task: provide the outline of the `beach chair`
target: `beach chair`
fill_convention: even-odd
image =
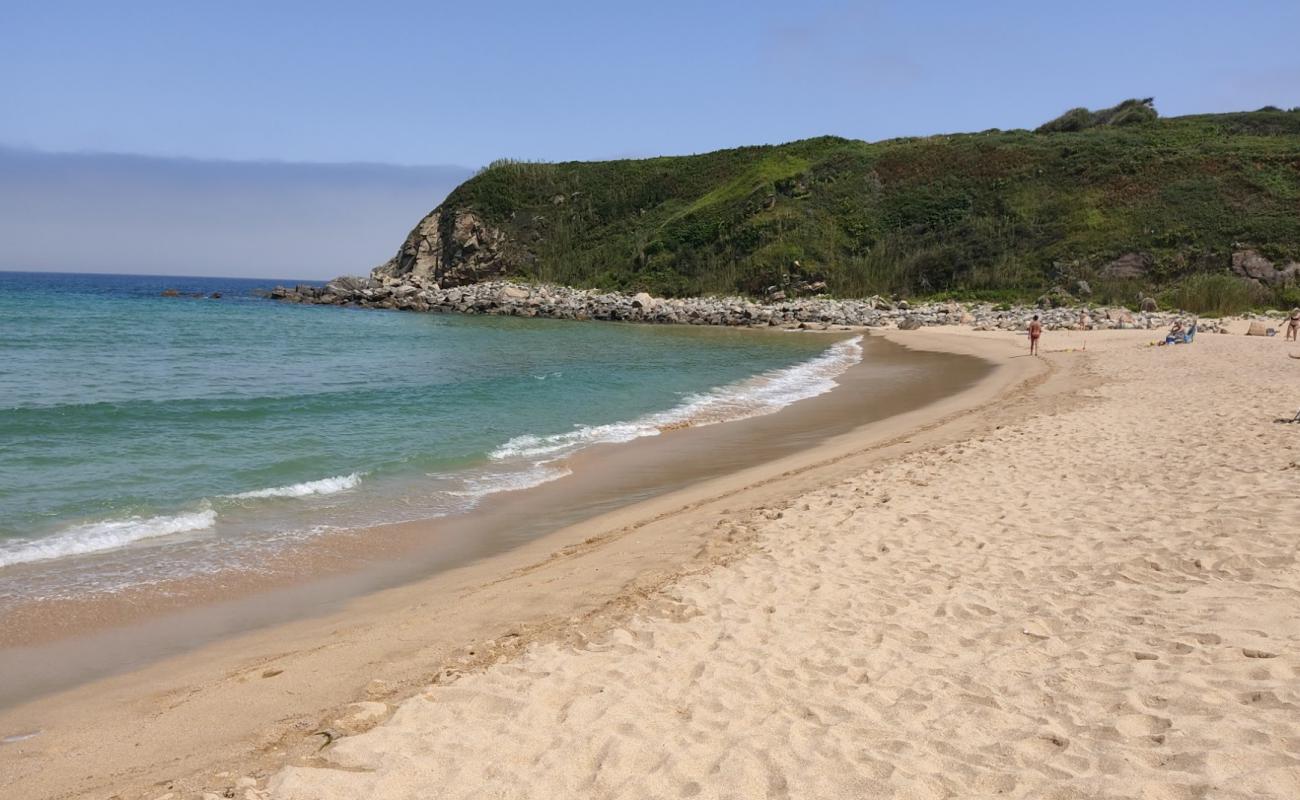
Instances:
[[[1193,323],[1187,330],[1183,332],[1181,336],[1177,336],[1171,335],[1167,336],[1163,343],[1165,345],[1188,344],[1192,343],[1196,332],[1197,323]]]

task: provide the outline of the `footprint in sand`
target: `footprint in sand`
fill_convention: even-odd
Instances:
[[[1145,714],[1131,714],[1122,716],[1116,720],[1115,727],[1122,735],[1133,737],[1146,737],[1164,732],[1172,728],[1172,722],[1167,718]]]

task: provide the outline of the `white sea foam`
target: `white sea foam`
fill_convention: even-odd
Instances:
[[[828,392],[836,386],[835,379],[862,358],[861,336],[836,343],[816,357],[784,369],[774,370],[700,394],[688,396],[676,407],[631,421],[579,427],[570,432],[546,436],[524,435],[513,438],[491,453],[491,457],[498,460],[546,456],[557,458],[589,445],[627,442],[641,437],[658,435],[662,430],[685,425],[698,426],[769,414],[796,402]]]
[[[229,499],[297,498],[315,495],[328,495],[354,488],[361,483],[361,476],[358,472],[343,476],[338,476],[290,485],[256,490],[225,496]]]
[[[210,528],[214,525],[217,515],[212,509],[206,509],[169,516],[141,517],[136,516],[77,525],[45,538],[34,540],[11,541],[0,546],[0,567],[116,549],[141,540]]]
[[[546,462],[539,462],[527,470],[516,472],[489,472],[468,476],[464,479],[465,489],[448,491],[451,496],[470,498],[471,504],[475,504],[484,497],[493,494],[528,489],[572,474],[570,469]]]

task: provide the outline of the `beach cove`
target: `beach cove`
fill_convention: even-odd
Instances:
[[[5,627],[12,644],[0,653],[10,691],[45,694],[5,710],[7,727],[26,728],[34,721],[40,734],[0,750],[0,758],[19,754],[37,742],[52,742],[58,725],[50,726],[50,712],[80,707],[67,698],[85,691],[119,709],[121,697],[103,689],[110,684],[154,691],[158,674],[172,674],[179,664],[211,666],[213,653],[239,654],[239,663],[269,643],[277,652],[291,629],[331,645],[321,651],[342,683],[314,682],[331,705],[352,697],[370,681],[366,673],[377,657],[371,646],[399,647],[382,660],[398,668],[402,678],[390,681],[411,691],[428,678],[428,664],[411,652],[447,647],[459,637],[474,638],[484,621],[481,606],[419,622],[408,618],[399,628],[435,626],[419,636],[399,635],[376,622],[391,618],[393,606],[384,604],[359,628],[345,622],[358,636],[345,649],[358,645],[350,657],[341,657],[334,639],[339,621],[360,622],[356,607],[389,598],[421,596],[420,608],[438,607],[474,582],[501,583],[511,613],[501,618],[491,607],[493,623],[522,620],[574,604],[600,603],[616,586],[603,585],[601,572],[571,574],[572,591],[554,596],[532,590],[521,594],[511,572],[575,543],[600,540],[609,530],[665,516],[655,530],[672,531],[681,510],[710,497],[723,485],[727,495],[751,483],[785,483],[772,479],[793,460],[825,457],[817,442],[855,439],[851,431],[870,418],[891,431],[898,414],[919,405],[936,408],[951,400],[945,396],[966,382],[982,386],[988,369],[979,359],[940,353],[912,352],[875,338],[862,344],[876,366],[860,365],[839,378],[840,388],[777,412],[731,423],[676,430],[634,442],[594,447],[569,459],[576,476],[533,489],[501,496],[499,526],[547,531],[528,515],[548,503],[554,508],[539,518],[555,520],[554,507],[570,513],[573,500],[586,498],[585,516],[598,515],[532,542],[516,535],[503,546],[475,544],[472,534],[486,530],[480,525],[465,528],[469,549],[451,553],[461,565],[436,559],[407,563],[405,571],[387,570],[380,584],[340,580],[294,581],[288,592],[252,593],[249,601],[222,605],[223,595],[199,593],[176,605],[174,592],[120,596],[119,601],[32,607],[33,614],[14,613]],[[162,751],[211,753],[221,740],[241,749],[298,703],[292,701],[269,716],[247,715],[237,734],[225,728],[196,728],[188,710],[157,730]],[[674,572],[683,553],[666,543],[652,548],[608,573],[611,581]],[[369,542],[427,538],[429,526],[412,522],[369,537]],[[21,638],[25,629],[36,634],[51,614],[66,620],[65,636]],[[934,382],[930,367],[908,380],[907,373],[933,357],[943,364],[944,381]],[[879,385],[880,368],[894,362],[903,368],[896,387]],[[636,491],[661,492],[675,488],[671,494],[619,510]],[[133,670],[121,675],[93,680],[103,669],[84,670],[85,664],[115,664],[110,671]],[[133,745],[131,753],[116,753],[113,763],[141,755]],[[78,722],[79,736],[91,732],[95,725]],[[433,585],[417,579],[441,570]],[[228,584],[222,589],[240,595],[240,584]],[[744,333],[748,336],[790,336],[786,334]],[[400,557],[404,555],[400,543],[390,553]],[[266,620],[268,608],[280,612]],[[196,735],[181,748],[175,744]]]
[[[1048,343],[1044,359],[1015,358],[1023,344],[1006,334],[928,331],[893,333],[912,347],[979,353],[1003,365],[971,391],[770,466],[765,476],[739,474],[600,518],[511,552],[492,580],[470,568],[446,574],[442,592],[404,587],[371,596],[328,621],[264,631],[60,695],[57,703],[3,713],[6,734],[41,720],[43,733],[0,748],[5,773],[30,796],[198,796],[231,788],[251,797],[415,797],[422,782],[403,772],[407,758],[437,771],[446,796],[477,795],[499,780],[503,796],[623,796],[644,785],[708,796],[763,794],[774,780],[793,796],[823,796],[838,789],[884,796],[964,794],[1076,797],[1103,785],[1110,796],[1290,796],[1296,785],[1296,621],[1293,528],[1298,516],[1287,468],[1300,454],[1261,383],[1275,387],[1280,342],[1234,336],[1211,337],[1191,348],[1153,348],[1139,332],[1096,332]],[[726,731],[743,707],[762,717],[739,750]],[[1162,398],[1185,393],[1207,399],[1198,415]],[[42,764],[62,764],[63,785]],[[276,720],[267,728],[244,723],[250,717]],[[347,657],[359,643],[371,659]],[[761,677],[769,689],[743,688]]]

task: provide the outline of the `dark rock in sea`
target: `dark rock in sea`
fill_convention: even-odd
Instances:
[[[218,291],[219,292],[213,292],[210,296],[211,299],[221,299],[222,295],[222,293]]]
[[[162,297],[180,297],[180,292],[175,289],[169,288],[162,291],[161,294]]]

